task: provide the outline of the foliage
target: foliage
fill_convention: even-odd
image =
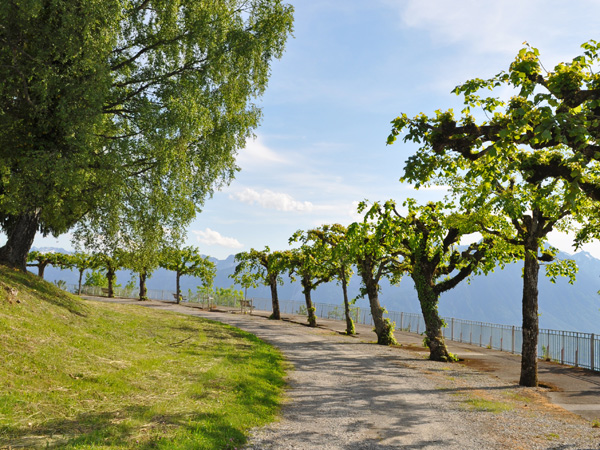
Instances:
[[[288,259],[291,253],[280,251],[271,251],[269,247],[265,247],[264,251],[259,251],[252,249],[247,252],[242,252],[235,255],[235,261],[238,262],[234,272],[231,277],[244,288],[256,288],[259,284],[263,284],[267,286],[271,285],[271,280],[275,280],[276,284],[283,285],[283,279],[280,275],[286,271]]]
[[[348,296],[347,287],[353,273],[352,268],[352,260],[348,251],[347,228],[339,224],[332,224],[308,230],[306,237],[307,240],[326,247],[329,258],[327,262],[333,272],[335,277],[342,287],[345,313],[346,327],[346,334],[351,335],[355,335],[355,328],[351,313],[350,303],[354,304],[357,299],[349,300]]]
[[[356,264],[358,273],[362,280],[361,295],[368,296],[371,311],[379,344],[384,345],[395,344],[396,340],[393,335],[394,325],[389,319],[383,317],[385,310],[379,303],[380,282],[383,277],[387,277],[392,285],[400,282],[404,268],[398,252],[399,236],[382,224],[371,221],[366,216],[363,221],[352,223],[348,228],[346,235],[346,250],[352,261]],[[368,206],[366,202],[361,202],[358,209],[360,213],[364,212]]]
[[[53,282],[57,287],[58,288],[64,290],[66,290],[67,286],[67,284],[65,280],[56,280]]]
[[[83,284],[85,286],[108,287],[108,280],[106,276],[103,272],[98,269],[96,269],[89,272],[85,274],[85,280]]]
[[[180,277],[184,275],[198,277],[202,280],[203,287],[211,287],[216,273],[216,267],[214,263],[210,261],[208,257],[203,257],[197,248],[189,246],[181,249],[171,247],[163,250],[160,261],[160,266],[176,273],[176,289],[177,303],[181,300],[180,283]]]
[[[311,297],[311,291],[317,288],[320,284],[328,282],[336,275],[336,267],[332,264],[331,249],[325,242],[319,240],[313,241],[309,232],[305,232],[298,230],[289,240],[290,244],[297,242],[301,243],[301,247],[291,250],[288,269],[292,280],[295,275],[299,277],[303,290],[307,307],[308,321],[310,326],[316,326],[316,316]]]
[[[0,224],[9,237],[0,258],[18,266],[21,248],[26,246],[23,261],[36,231],[59,235],[81,220],[114,222],[149,211],[163,224],[189,222],[212,192],[231,181],[237,169],[235,155],[258,125],[261,110],[252,102],[265,92],[273,58],[280,58],[292,26],[292,7],[277,0],[210,2],[184,0],[174,3],[153,0],[60,0],[49,2],[38,0],[18,0],[0,3],[0,112]]]
[[[544,247],[550,231],[573,231],[573,217],[581,222],[594,208],[590,208],[590,199],[598,199],[598,174],[600,152],[596,144],[599,130],[598,121],[600,100],[599,77],[592,71],[592,65],[598,62],[598,44],[593,41],[584,45],[584,55],[577,57],[570,63],[557,65],[553,72],[545,73],[536,49],[525,47],[520,51],[508,72],[502,72],[489,80],[473,79],[459,86],[453,91],[464,98],[464,108],[458,120],[452,111],[438,111],[431,117],[421,114],[410,120],[405,113],[394,120],[388,143],[393,143],[402,131],[407,131],[403,141],[411,141],[421,146],[408,160],[403,179],[415,182],[417,187],[431,183],[448,184],[460,197],[460,204],[465,209],[475,211],[482,205],[492,204],[492,212],[506,217],[510,227],[486,227],[485,232],[501,238],[518,250],[516,256],[524,260],[523,301],[523,323],[524,337],[521,385],[537,386],[537,288],[539,263],[552,261],[555,251]],[[482,97],[478,91],[499,89],[514,91],[515,95],[508,100],[490,96]],[[561,263],[546,270],[549,275],[573,275],[574,265]],[[486,118],[479,123],[471,111],[480,107]],[[583,239],[594,234],[582,232],[578,235]]]
[[[503,241],[496,243],[493,235],[471,244],[462,252],[457,247],[461,239],[476,232],[483,231],[486,224],[492,222],[496,223],[501,219],[491,216],[484,207],[475,213],[457,211],[451,202],[430,202],[425,205],[418,205],[415,200],[409,199],[402,204],[408,211],[403,215],[398,212],[395,202],[391,200],[382,204],[374,203],[365,216],[367,220],[371,220],[380,233],[395,235],[394,249],[401,262],[397,265],[405,272],[409,274],[414,281],[426,326],[425,344],[430,350],[430,359],[442,361],[451,361],[455,359],[446,348],[442,330],[444,323],[438,312],[440,294],[453,288],[476,271],[487,273],[493,270],[498,260],[505,262],[511,260],[511,253],[507,251]]]
[[[282,273],[288,270],[291,253],[288,251],[271,251],[269,247],[265,247],[261,252],[254,249],[236,254],[235,261],[238,263],[231,277],[244,288],[256,287],[260,284],[271,287],[271,291],[273,310],[272,318],[277,320],[281,319],[280,315],[277,291],[277,286],[283,284]]]
[[[210,301],[210,303],[225,306],[230,306],[232,307],[239,306],[239,302],[244,299],[244,293],[240,290],[236,290],[233,285],[227,288],[201,286],[197,286],[197,290],[196,295],[197,301],[204,303]],[[190,289],[189,295],[191,298],[192,294]]]
[[[11,355],[0,364],[0,447],[137,449],[144,448],[187,448],[208,449],[242,447],[250,429],[274,420],[279,408],[283,391],[284,362],[280,353],[254,336],[229,326],[193,317],[178,315],[154,309],[83,301],[34,276],[0,267],[0,284],[18,289],[21,305],[0,300],[0,355]]]
[[[44,274],[44,270],[47,265],[57,266],[62,268],[71,267],[71,262],[69,255],[53,252],[48,252],[30,251],[27,257],[28,263],[28,267],[38,267],[38,275],[43,278]]]

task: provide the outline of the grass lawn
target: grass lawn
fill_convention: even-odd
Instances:
[[[201,319],[133,306],[85,302],[37,278],[0,266],[0,448],[155,449],[234,449],[244,443],[247,429],[275,420],[283,394],[284,362],[280,353],[254,336],[231,327]]]

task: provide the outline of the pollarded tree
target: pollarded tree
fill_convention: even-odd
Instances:
[[[358,273],[362,281],[361,294],[367,296],[369,300],[371,313],[379,345],[389,345],[397,343],[394,334],[394,324],[387,318],[383,316],[385,311],[379,301],[380,281],[386,276],[393,285],[399,283],[404,270],[398,252],[398,236],[390,230],[375,223],[365,217],[364,221],[351,224],[346,235],[346,242],[348,254],[356,265]],[[359,212],[363,212],[367,207],[366,203],[362,202],[359,207]]]
[[[81,289],[83,277],[85,270],[90,269],[94,269],[98,268],[98,262],[96,256],[88,254],[81,252],[77,252],[68,256],[69,266],[78,270],[79,275],[78,280],[78,295],[82,294],[81,293]]]
[[[283,279],[281,275],[288,270],[290,255],[290,251],[271,251],[268,246],[262,251],[258,251],[254,249],[236,254],[235,259],[237,263],[234,273],[230,277],[245,288],[252,287],[256,287],[260,284],[270,287],[272,302],[272,313],[270,318],[276,320],[280,320],[281,316],[278,297],[277,286],[283,284]]]
[[[335,276],[335,269],[331,264],[331,260],[330,249],[322,242],[317,241],[310,245],[309,242],[309,234],[299,230],[289,240],[290,244],[296,242],[301,242],[302,244],[299,248],[293,249],[290,254],[289,265],[290,277],[297,275],[300,279],[307,308],[307,313],[309,326],[316,327],[317,323],[316,319],[315,308],[312,303],[311,292],[321,284],[328,282]]]
[[[30,267],[38,267],[38,276],[43,279],[45,269],[48,265],[57,266],[64,268],[69,266],[69,260],[67,255],[61,253],[51,252],[45,252],[33,251],[28,253],[27,259],[29,263],[27,266]]]
[[[116,272],[125,267],[125,253],[119,249],[115,249],[113,252],[97,253],[93,255],[97,263],[98,268],[105,270],[105,275],[108,281],[108,298],[114,298],[114,289],[116,281]]]
[[[193,0],[166,2],[155,0],[15,0],[0,3],[0,214],[0,226],[9,239],[0,250],[0,262],[25,269],[26,257],[37,231],[61,235],[84,217],[102,214],[104,204],[132,205],[129,198],[133,192],[144,202],[136,208],[159,203],[187,224],[210,194],[233,178],[236,170],[235,155],[258,124],[261,112],[252,102],[266,90],[272,60],[281,56],[292,27],[292,7],[277,0],[241,0],[208,2]]]
[[[507,73],[502,73],[489,80],[474,79],[457,87],[454,92],[464,95],[465,108],[460,119],[455,119],[453,112],[437,111],[434,118],[422,114],[410,119],[404,114],[393,121],[393,129],[387,143],[392,143],[402,130],[408,130],[404,140],[419,143],[421,147],[407,162],[403,179],[415,182],[417,186],[431,182],[450,184],[461,197],[461,205],[474,211],[483,203],[493,203],[496,213],[504,215],[512,225],[511,233],[490,229],[486,231],[521,249],[520,254],[524,261],[523,282],[523,340],[520,385],[537,386],[538,290],[538,277],[540,262],[553,260],[555,250],[543,250],[547,237],[552,230],[570,230],[569,217],[584,210],[589,198],[593,198],[598,165],[593,155],[598,127],[600,90],[596,89],[600,78],[591,71],[590,63],[598,58],[593,48],[586,57],[577,58],[570,64],[561,64],[544,77],[536,49],[524,48],[519,54]],[[506,102],[495,97],[481,97],[476,93],[481,89],[492,89],[506,87],[516,89],[516,95]],[[564,262],[550,266],[549,275],[574,274],[573,263]],[[478,124],[470,109],[480,107],[489,118]],[[585,84],[591,90],[580,90]]]
[[[201,278],[203,287],[211,287],[216,273],[216,267],[214,263],[210,261],[208,257],[203,257],[195,247],[186,247],[182,249],[172,248],[166,248],[162,253],[160,262],[160,266],[176,273],[176,300],[179,305],[181,300],[180,281],[181,276],[186,275]]]
[[[430,359],[438,361],[452,361],[456,359],[447,349],[442,332],[444,324],[438,312],[440,295],[456,286],[477,270],[481,273],[486,273],[492,270],[496,264],[498,253],[510,258],[511,254],[501,241],[497,244],[492,238],[488,237],[470,245],[462,251],[456,248],[462,238],[474,233],[482,231],[486,223],[494,222],[495,228],[500,228],[499,219],[488,215],[482,209],[474,214],[452,211],[452,203],[432,202],[420,207],[414,199],[409,199],[402,205],[409,210],[405,215],[399,214],[394,201],[389,201],[382,205],[375,203],[366,216],[376,222],[378,227],[386,228],[399,236],[398,253],[402,258],[404,268],[414,281],[426,327],[426,343],[430,350]]]
[[[351,258],[348,252],[347,241],[346,236],[347,228],[339,224],[332,224],[308,230],[306,236],[307,241],[311,241],[326,246],[328,258],[327,264],[331,266],[336,278],[342,287],[346,324],[346,335],[355,335],[355,329],[350,310],[350,304],[347,287],[350,279],[353,273]]]

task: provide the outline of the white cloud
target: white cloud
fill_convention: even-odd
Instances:
[[[209,228],[207,228],[203,231],[199,230],[191,230],[193,234],[197,235],[197,240],[203,244],[220,246],[230,248],[242,248],[244,245],[240,243],[237,239],[230,237],[223,237],[220,233]]]
[[[567,2],[556,0],[506,0],[495,2],[476,0],[456,0],[450,2],[446,0],[408,0],[401,2],[394,0],[382,0],[385,4],[398,10],[403,24],[408,27],[427,31],[435,43],[447,45],[463,44],[480,53],[503,53],[513,55],[522,45],[523,41],[528,41],[535,47],[551,47],[555,49],[565,41],[565,28],[570,30],[569,38],[571,42],[576,35],[581,35],[581,43],[590,38],[589,27],[597,23],[598,3],[588,0],[578,0]],[[581,21],[579,25],[570,26],[566,22],[575,16]]]
[[[275,151],[265,145],[261,137],[257,136],[256,138],[247,140],[245,148],[240,151],[237,158],[238,163],[242,169],[250,165],[265,164],[289,164],[288,160],[280,155]]]
[[[228,197],[251,205],[257,204],[266,209],[274,209],[280,211],[284,211],[311,212],[313,209],[313,204],[307,201],[301,202],[296,200],[290,195],[269,190],[264,190],[260,193],[250,188],[245,188],[243,191],[235,192]]]

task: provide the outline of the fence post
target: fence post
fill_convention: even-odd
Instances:
[[[514,354],[515,352],[515,327],[513,324],[512,329],[512,336],[511,349],[511,353]]]
[[[590,369],[593,370],[594,370],[594,360],[596,359],[594,353],[594,346],[595,348],[594,341],[594,333],[592,333],[592,335],[590,339]]]
[[[565,337],[565,333],[563,330],[561,333],[561,364],[564,364],[564,355]]]
[[[454,318],[451,318],[451,340],[454,341]]]
[[[405,313],[401,312],[400,315],[400,331],[403,331],[403,314]]]

